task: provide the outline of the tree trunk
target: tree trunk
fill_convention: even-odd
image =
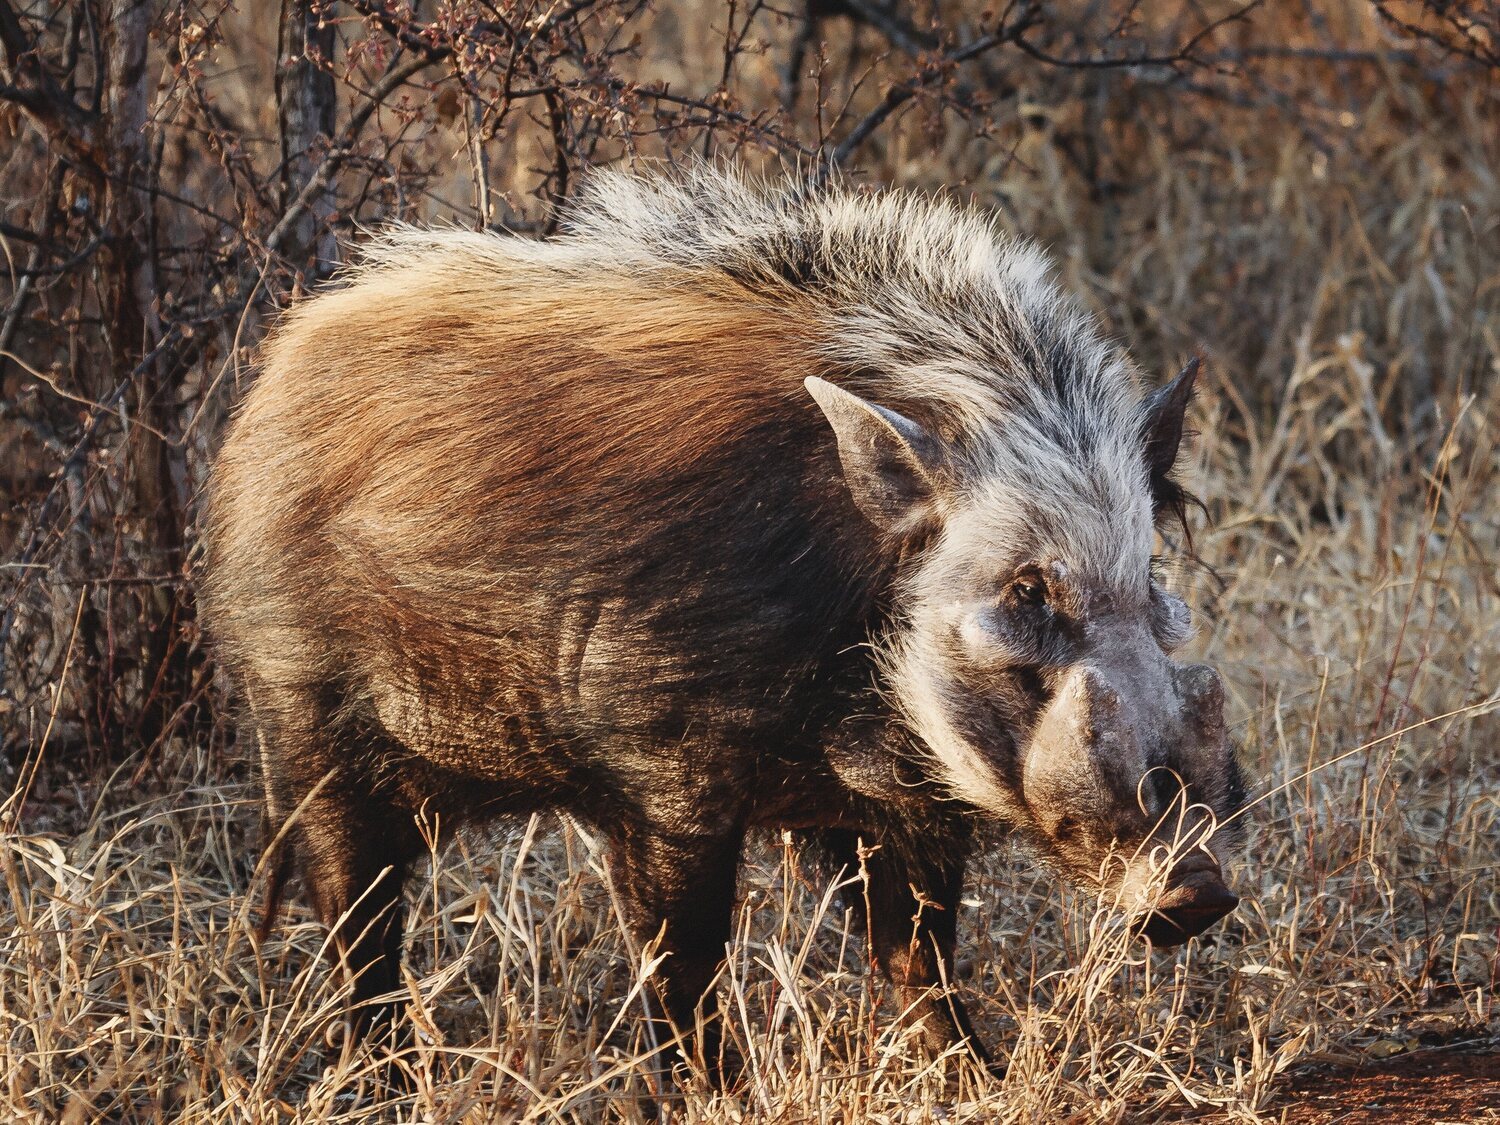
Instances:
[[[105,47],[106,78],[103,91],[103,123],[110,178],[106,186],[104,223],[109,239],[109,263],[112,267],[107,325],[114,338],[111,347],[116,378],[129,376],[159,332],[154,306],[156,292],[149,183],[150,165],[146,130],[149,106],[147,71],[151,9],[150,0],[111,0]]]
[[[295,201],[315,174],[334,132],[336,102],[334,78],[329,66],[335,45],[333,24],[324,18],[326,7],[322,0],[282,0],[276,90],[281,138],[281,204],[283,212]],[[334,210],[332,187],[323,187],[281,242],[281,251],[305,283],[325,276],[336,262],[337,246],[330,223]]]
[[[153,10],[150,0],[110,0],[106,30],[102,120],[109,170],[103,221],[107,237],[105,309],[114,381],[130,380],[137,425],[129,430],[132,520],[140,538],[140,556],[129,561],[146,574],[174,574],[182,568],[184,506],[174,483],[173,448],[158,435],[169,435],[173,425],[174,388],[166,384],[171,375],[161,364],[144,362],[162,332],[157,311],[156,233],[153,210],[153,173],[149,135],[152,85],[148,63]],[[186,614],[178,586],[145,585],[138,631],[129,641],[137,654],[139,682],[121,686],[140,692],[140,698],[117,701],[134,714],[133,730],[149,747],[162,736],[190,677],[181,630]]]

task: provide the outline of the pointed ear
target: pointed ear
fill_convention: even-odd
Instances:
[[[804,384],[823,412],[835,434],[845,478],[856,504],[872,522],[890,532],[912,529],[934,510],[938,488],[938,472],[944,460],[939,444],[922,426],[894,411],[880,407],[817,377],[808,377]]]
[[[1157,510],[1172,506],[1177,487],[1168,479],[1178,455],[1183,435],[1185,412],[1191,400],[1200,367],[1200,360],[1195,356],[1175,379],[1148,395],[1143,404],[1142,435],[1145,447],[1145,456]]]

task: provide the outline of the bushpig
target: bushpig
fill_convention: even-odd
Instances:
[[[268,825],[336,939],[363,1013],[399,984],[405,871],[426,848],[417,818],[449,830],[510,815],[555,809],[597,829],[637,940],[662,942],[652,1019],[689,1036],[699,1017],[713,1052],[713,980],[729,939],[740,849],[755,828],[801,830],[847,871],[863,859],[869,950],[931,1046],[979,1045],[948,975],[966,863],[988,824],[1013,834],[1064,877],[1119,902],[1152,941],[1169,945],[1201,932],[1235,907],[1209,837],[1243,801],[1217,674],[1170,658],[1190,633],[1187,608],[1152,576],[1156,526],[1181,514],[1186,496],[1172,476],[1197,365],[1148,395],[1129,360],[1049,279],[1046,259],[967,208],[917,195],[751,183],[722,168],[665,175],[596,174],[550,243],[477,232],[395,229],[376,239],[340,286],[296,305],[271,334],[216,461],[205,522],[201,609],[259,750]]]

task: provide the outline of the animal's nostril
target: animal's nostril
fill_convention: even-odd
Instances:
[[[1165,767],[1158,767],[1151,772],[1151,786],[1153,801],[1151,812],[1160,815],[1170,808],[1184,788],[1180,777],[1175,771]]]

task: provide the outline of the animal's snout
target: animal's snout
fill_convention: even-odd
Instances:
[[[1233,911],[1240,900],[1225,884],[1219,867],[1206,855],[1198,853],[1180,862],[1174,870],[1162,895],[1138,923],[1138,932],[1156,945],[1166,947],[1176,946],[1205,931]]]

